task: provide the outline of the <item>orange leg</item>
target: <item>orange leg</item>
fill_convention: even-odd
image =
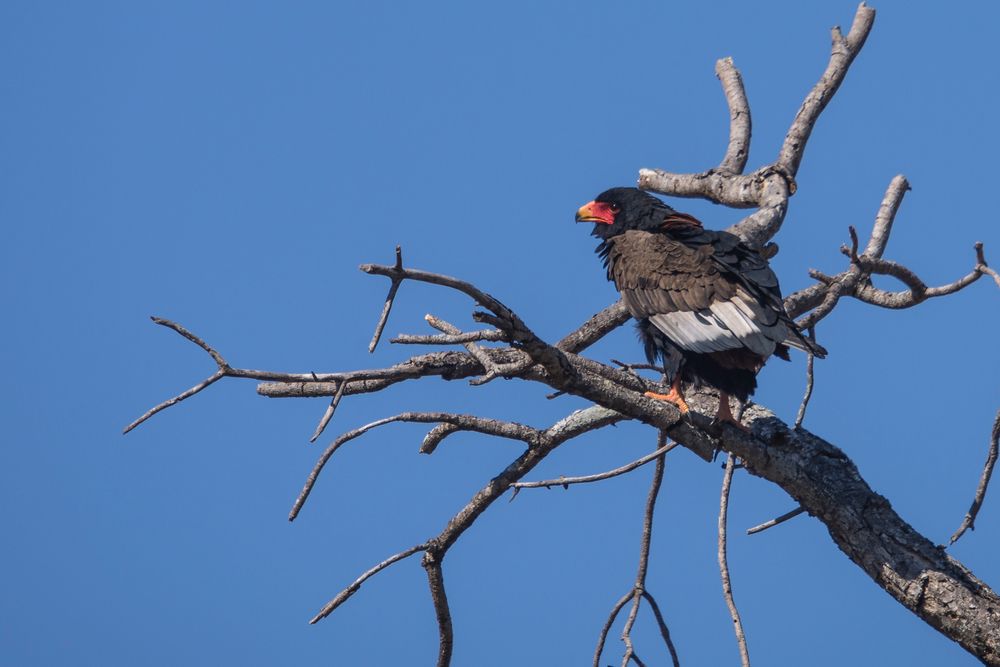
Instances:
[[[680,391],[680,371],[675,376],[669,394],[661,394],[653,392],[645,392],[644,396],[651,398],[668,402],[676,406],[679,410],[681,414],[685,414],[689,412],[689,408]]]
[[[726,392],[720,392],[719,399],[719,405],[715,419],[716,423],[727,423],[731,424],[745,432],[750,432],[748,428],[735,419],[730,407],[729,396]]]

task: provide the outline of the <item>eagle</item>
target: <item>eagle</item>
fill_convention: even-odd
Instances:
[[[731,233],[705,229],[696,217],[676,211],[659,199],[637,188],[619,187],[605,191],[577,210],[576,221],[595,223],[591,234],[601,240],[596,250],[634,320],[650,364],[661,360],[666,368],[675,367],[669,394],[646,393],[650,397],[674,403],[683,414],[689,411],[682,394],[682,383],[716,388],[720,395],[716,421],[737,424],[729,405],[730,395],[745,403],[757,388],[756,376],[771,355],[787,360],[790,346],[823,358],[827,352],[803,333],[785,311],[777,277],[764,257]]]

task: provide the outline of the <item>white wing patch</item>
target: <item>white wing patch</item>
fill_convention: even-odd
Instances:
[[[712,304],[709,308],[698,311],[682,311],[651,315],[649,320],[682,349],[700,353],[716,352],[745,347],[764,358],[772,354],[777,343],[784,341],[788,334],[787,326],[778,319],[776,314],[750,298],[744,299],[741,289],[733,299]]]

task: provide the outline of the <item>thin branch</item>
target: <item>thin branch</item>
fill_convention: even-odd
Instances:
[[[364,264],[359,267],[364,273],[389,277],[392,281],[413,280],[446,287],[462,292],[496,315],[505,326],[501,329],[520,343],[538,339],[513,311],[497,299],[469,282],[444,275],[420,270],[403,268],[397,263],[396,267],[372,264]]]
[[[516,375],[535,364],[529,356],[522,354],[516,361],[506,364],[494,364],[487,350],[470,341],[466,341],[461,344],[486,370],[485,374],[470,381],[471,384],[478,386],[486,383],[498,377],[503,377],[509,375]],[[452,337],[462,337],[462,333],[458,328],[447,322],[428,313],[424,319],[433,327]],[[505,339],[508,335],[498,331]]]
[[[180,394],[165,401],[155,406],[131,423],[123,429],[123,434],[127,434],[135,428],[159,412],[176,404],[198,393],[220,379],[226,376],[225,369],[219,369],[206,379]]]
[[[634,647],[631,638],[631,631],[638,614],[641,598],[641,592],[635,592],[632,596],[632,605],[622,632],[621,638],[625,646],[625,651],[621,663],[622,667],[627,667],[628,663],[633,659],[639,660],[635,655]]]
[[[217,371],[204,380],[185,391],[153,407],[123,429],[123,434],[126,434],[159,412],[176,404],[198,393],[222,378],[230,374],[232,370],[221,354],[203,340],[181,325],[166,319],[151,315],[151,320],[155,323],[173,330],[188,340],[199,346],[209,354],[217,366]]]
[[[808,405],[813,393],[814,383],[814,355],[811,351],[807,353],[806,374],[806,387],[804,395],[797,413],[793,428],[800,428],[803,422]],[[811,326],[808,331],[809,338],[815,342],[815,329]]]
[[[724,597],[734,624],[734,629],[739,648],[742,667],[749,667],[750,664],[745,635],[741,620],[733,596],[727,557],[727,516],[730,488],[735,467],[735,457],[731,452],[727,458],[726,466],[722,484],[719,516],[718,523],[718,559]]]
[[[653,596],[647,590],[643,590],[642,594],[643,598],[647,601],[652,609],[663,639],[671,656],[673,667],[680,667],[679,657],[675,647],[672,641],[670,633],[659,607]]]
[[[975,530],[974,522],[984,501],[985,496],[998,456],[998,449],[1000,449],[1000,410],[998,410],[991,432],[991,439],[986,462],[970,508],[956,532],[951,536],[949,544],[953,544],[969,529]]]
[[[797,508],[768,521],[748,529],[746,531],[749,536],[766,530],[798,516],[806,511],[802,506]]]
[[[849,226],[851,246],[843,245],[840,251],[850,259],[849,268],[834,277],[812,270],[810,274],[818,283],[790,295],[785,299],[786,312],[793,317],[809,312],[796,323],[802,328],[811,328],[832,312],[842,297],[849,296],[869,304],[891,309],[910,308],[929,299],[952,294],[972,284],[984,275],[991,275],[1000,288],[1000,277],[986,263],[982,243],[975,243],[976,263],[970,272],[951,283],[930,288],[909,268],[899,263],[882,258],[896,214],[909,185],[904,176],[898,175],[891,181],[879,208],[871,236],[864,252],[859,255],[857,234],[853,226]],[[871,275],[887,275],[897,278],[907,285],[907,290],[890,292],[871,285]]]
[[[613,607],[600,633],[592,664],[595,667],[600,667],[600,659],[610,630],[619,613],[633,596],[631,591],[621,597]]]
[[[428,413],[406,412],[378,420],[344,433],[334,440],[320,456],[309,475],[289,514],[289,521],[295,520],[309,496],[321,472],[334,453],[344,444],[360,436],[377,427],[396,422],[434,423],[439,422],[452,424],[462,430],[474,431],[500,437],[524,441],[530,445],[538,441],[542,435],[540,431],[518,423],[484,418],[477,416],[435,412]]]
[[[399,288],[404,278],[400,275],[393,278],[371,341],[368,348],[370,353],[373,353],[380,339],[393,305],[395,297]],[[396,258],[394,268],[398,275],[402,273],[402,263],[401,246],[397,245],[395,251]]]
[[[662,482],[665,466],[665,454],[660,454],[657,459],[656,466],[647,499],[644,513],[642,537],[640,547],[640,554],[636,577],[634,585],[632,607],[622,633],[622,639],[626,647],[621,666],[626,667],[629,660],[635,654],[631,639],[631,630],[636,619],[645,586],[650,550],[654,510]],[[665,448],[667,441],[667,434],[661,430],[658,435],[658,449]]]
[[[661,633],[668,648],[675,666],[679,664],[676,651],[661,612],[654,599],[644,590],[650,550],[653,516],[656,502],[662,482],[665,465],[665,454],[670,448],[666,432],[662,430],[658,433],[657,448],[652,455],[657,462],[647,499],[644,515],[642,536],[637,574],[631,591],[623,596],[613,608],[600,634],[592,665],[598,666],[606,641],[607,636],[617,616],[631,598],[632,604],[621,637],[626,647],[621,664],[625,667],[630,661],[643,664],[636,654],[631,637],[631,631],[637,616],[641,600],[647,598],[654,610]]]
[[[342,381],[337,384],[337,389],[331,401],[309,441],[314,442],[319,438],[332,418],[343,396],[348,382]]]
[[[645,663],[641,660],[637,654],[633,651],[630,655],[630,660],[636,664],[636,667],[646,667]]]
[[[396,554],[379,563],[365,572],[322,608],[308,623],[314,624],[327,616],[359,590],[361,586],[367,579],[393,564],[429,547],[428,543],[423,543]]]
[[[439,555],[436,551],[429,549],[424,554],[422,563],[427,573],[429,587],[434,607],[439,630],[439,651],[437,667],[448,667],[450,664],[453,646],[453,632],[451,616],[445,589],[441,561],[443,553]]]
[[[524,482],[518,482],[511,485],[515,492],[514,497],[520,488],[550,488],[554,486],[561,486],[566,490],[570,485],[596,482],[615,477],[632,471],[660,457],[678,446],[677,442],[672,442],[659,448],[653,452],[618,468],[600,473],[585,476],[567,477],[561,477],[554,479]]]

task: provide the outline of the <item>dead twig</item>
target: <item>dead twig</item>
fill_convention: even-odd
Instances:
[[[780,524],[793,518],[807,511],[801,506],[797,508],[768,521],[748,529],[747,529],[746,533],[750,535],[758,533]]]
[[[396,273],[393,277],[378,321],[371,341],[368,348],[370,353],[374,352],[383,332],[393,305],[395,297],[403,280],[402,272],[403,268],[402,263],[401,246],[397,245],[395,251],[395,263],[394,268]]]
[[[622,596],[614,605],[600,633],[592,664],[595,667],[600,667],[600,659],[610,630],[619,613],[633,596],[632,591]]]
[[[661,612],[650,594],[646,593],[645,584],[648,567],[654,510],[662,483],[665,466],[665,450],[669,450],[666,432],[660,431],[657,440],[657,449],[653,454],[657,462],[647,499],[644,513],[643,528],[637,572],[632,590],[621,598],[613,608],[600,634],[593,661],[593,666],[598,667],[608,633],[617,616],[631,598],[632,604],[621,637],[626,648],[621,663],[623,667],[631,661],[643,664],[636,654],[631,636],[631,632],[638,614],[641,599],[647,599],[653,608],[663,638],[675,666],[679,665],[677,654]]]
[[[328,603],[308,622],[314,624],[327,616],[357,592],[365,581],[387,567],[416,553],[428,549],[428,543],[423,543],[396,554],[388,558],[366,571]]]
[[[334,453],[343,445],[377,427],[396,422],[443,423],[452,425],[455,430],[467,430],[505,438],[520,440],[531,445],[537,443],[543,434],[539,430],[520,424],[470,415],[435,412],[424,413],[416,412],[406,412],[378,420],[344,433],[334,440],[321,455],[308,477],[289,514],[289,521],[295,520],[309,496],[321,472]]]
[[[731,583],[727,555],[727,518],[730,489],[735,466],[735,456],[730,453],[727,458],[721,491],[720,510],[718,522],[718,558],[724,598],[734,624],[734,629],[739,649],[742,667],[749,667],[750,663],[745,634],[740,616],[734,600]]]
[[[314,442],[319,438],[332,418],[343,396],[348,382],[342,381],[337,384],[336,391],[329,405],[321,419],[309,441]]]
[[[975,530],[975,520],[984,501],[986,492],[989,485],[994,468],[998,458],[998,449],[1000,449],[1000,410],[998,410],[992,429],[990,443],[986,461],[971,505],[960,526],[950,538],[949,545],[955,543],[968,530]]]
[[[679,443],[672,442],[659,448],[653,452],[627,464],[611,470],[591,475],[571,477],[561,477],[554,479],[524,482],[518,482],[510,486],[514,491],[511,500],[512,502],[521,488],[550,488],[554,486],[560,486],[567,490],[570,485],[596,482],[615,477],[632,471],[647,464],[675,448]]]
[[[800,428],[804,420],[805,414],[810,400],[812,396],[814,385],[814,366],[815,356],[811,351],[807,353],[806,374],[806,387],[804,395],[799,407],[793,428]],[[815,341],[815,329],[810,326],[808,333],[810,340]]]

